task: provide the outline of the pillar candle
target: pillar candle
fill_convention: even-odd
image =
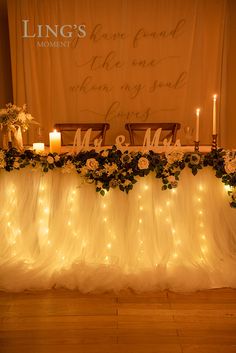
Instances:
[[[61,133],[56,131],[55,129],[52,133],[51,131],[49,135],[50,141],[50,152],[53,153],[60,153],[61,147]]]
[[[33,150],[34,150],[38,153],[44,151],[44,143],[33,143]]]
[[[216,93],[213,97],[213,133],[212,131],[213,135],[216,135],[216,102],[217,96]]]
[[[199,121],[200,109],[198,109],[200,108],[196,109],[196,137],[195,141],[198,142],[199,140]]]

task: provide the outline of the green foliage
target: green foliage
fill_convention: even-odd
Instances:
[[[45,173],[58,169],[65,173],[77,172],[87,183],[94,183],[97,192],[104,196],[106,192],[112,188],[116,188],[128,194],[133,188],[139,177],[146,177],[151,172],[155,173],[156,178],[162,180],[162,190],[171,189],[177,187],[181,173],[184,168],[190,168],[193,175],[195,175],[204,168],[211,167],[215,172],[216,177],[221,179],[223,183],[231,188],[229,192],[230,206],[236,208],[236,167],[233,172],[229,172],[226,165],[228,160],[236,163],[236,158],[233,152],[226,151],[222,149],[218,149],[206,154],[198,153],[186,153],[185,155],[177,152],[166,154],[161,154],[150,151],[147,153],[126,151],[122,152],[115,147],[97,152],[95,150],[85,151],[73,155],[52,153],[46,154],[36,154],[34,151],[28,150],[21,152],[13,148],[9,150],[0,150],[0,170],[3,169],[8,172],[15,170],[20,170],[27,167],[40,170]]]

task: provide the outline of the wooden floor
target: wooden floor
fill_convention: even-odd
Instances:
[[[158,352],[163,353],[227,353],[236,352],[236,290],[228,289],[219,289],[187,294],[177,294],[165,291],[157,293],[135,294],[131,292],[124,292],[118,295],[111,294],[95,295],[83,295],[75,291],[60,290],[41,292],[10,294],[0,292],[0,353],[7,353],[63,353],[89,353],[154,353]]]

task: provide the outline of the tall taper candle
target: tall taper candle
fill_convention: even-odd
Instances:
[[[213,130],[212,134],[215,135],[216,135],[217,131],[216,133],[216,105],[217,95],[215,95],[217,94],[213,95]]]
[[[195,141],[198,142],[199,140],[199,121],[200,109],[198,109],[200,108],[196,109],[196,137]]]
[[[56,131],[55,129],[54,132],[50,132],[49,136],[50,138],[50,152],[53,153],[60,153],[61,147],[61,133]]]

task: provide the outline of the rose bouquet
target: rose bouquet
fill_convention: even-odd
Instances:
[[[31,114],[27,113],[26,105],[24,104],[22,108],[10,103],[6,105],[6,107],[0,110],[0,130],[3,134],[3,146],[6,150],[9,146],[13,146],[21,150],[23,146],[22,137],[22,132],[26,131],[31,123],[37,123],[32,119],[34,119]]]

